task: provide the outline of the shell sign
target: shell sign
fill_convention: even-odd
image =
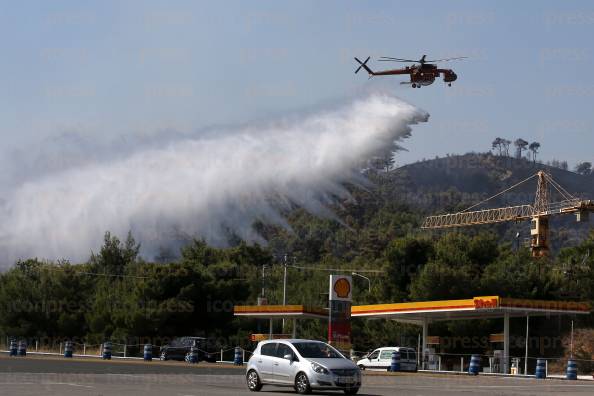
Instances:
[[[499,297],[497,296],[493,296],[489,297],[474,297],[473,301],[475,309],[494,309],[499,307]]]
[[[352,300],[352,276],[334,275],[330,275],[330,300],[348,301]]]

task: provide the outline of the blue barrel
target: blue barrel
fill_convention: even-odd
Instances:
[[[394,351],[392,352],[391,357],[391,363],[389,369],[388,367],[388,371],[392,372],[396,372],[400,371],[400,361],[401,359],[399,351]]]
[[[103,345],[103,350],[102,359],[107,360],[111,360],[112,354],[112,343],[110,342],[105,342]]]
[[[64,357],[67,358],[72,358],[73,356],[73,343],[70,341],[66,341],[64,345]]]
[[[152,344],[145,344],[144,347],[143,357],[145,361],[152,361]]]
[[[18,348],[17,346],[17,342],[13,340],[13,341],[10,342],[9,352],[9,356],[17,356],[17,352]]]
[[[470,375],[478,375],[480,370],[481,360],[480,355],[472,355],[471,358],[469,366],[469,371],[468,371]]]
[[[18,344],[17,351],[17,355],[20,356],[26,356],[26,353],[27,345],[25,341],[20,341]]]
[[[537,363],[536,367],[535,378],[540,379],[545,379],[546,377],[546,360],[544,359],[537,359]]]
[[[198,363],[198,348],[196,347],[191,347],[190,352],[188,355],[187,360],[188,362],[193,364]]]
[[[234,354],[234,365],[242,366],[243,364],[243,360],[242,351],[240,347],[235,347]]]
[[[567,380],[577,380],[577,365],[575,361],[573,360],[568,360],[567,366],[566,377]]]

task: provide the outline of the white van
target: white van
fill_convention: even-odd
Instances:
[[[400,371],[417,371],[417,355],[415,350],[411,348],[401,347],[383,347],[375,350],[365,357],[357,362],[357,364],[361,370],[365,370],[365,369],[386,371],[390,367],[392,352],[397,351],[400,353]]]

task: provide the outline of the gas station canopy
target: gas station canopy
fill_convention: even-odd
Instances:
[[[297,323],[298,319],[319,319],[328,320],[328,310],[317,307],[310,307],[302,305],[251,305],[247,306],[234,306],[234,315],[238,316],[269,320],[269,338],[273,339],[273,319],[293,319],[292,338],[296,338],[297,328]]]
[[[551,301],[505,298],[497,296],[483,296],[470,299],[418,302],[352,306],[351,317],[384,318],[400,322],[415,324],[422,326],[422,337],[421,352],[424,361],[426,354],[429,336],[429,324],[437,321],[503,318],[503,371],[509,374],[509,352],[510,318],[517,317],[544,316],[586,314],[590,314],[590,307],[587,303],[563,301]]]
[[[539,316],[577,314],[590,314],[590,304],[579,302],[530,300],[524,299],[505,298],[497,296],[483,296],[469,299],[398,303],[352,306],[352,317],[379,318],[386,318],[402,322],[422,325],[426,321],[432,322],[437,321],[512,317]]]
[[[416,324],[422,326],[422,334],[421,355],[425,358],[427,346],[430,340],[429,333],[429,326],[432,322],[455,320],[492,319],[503,319],[503,333],[501,339],[503,346],[503,365],[505,373],[509,373],[509,338],[510,334],[509,323],[511,318],[518,317],[590,314],[591,309],[589,303],[565,301],[552,301],[506,298],[498,296],[482,296],[468,299],[382,304],[351,306],[351,317],[358,317],[372,319],[383,318],[405,323]],[[254,306],[235,306],[234,312],[235,316],[269,319],[270,323],[269,337],[272,338],[272,319],[303,319],[308,318],[328,320],[329,316],[329,310],[322,308],[314,308],[301,305],[258,305]],[[293,320],[293,339],[296,334],[296,320]]]
[[[310,307],[302,305],[251,305],[247,306],[234,306],[234,316],[241,316],[264,319],[323,319],[328,320],[328,312],[326,309],[318,307]]]

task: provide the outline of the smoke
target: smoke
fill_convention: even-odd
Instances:
[[[0,197],[0,258],[5,268],[17,258],[40,257],[50,259],[65,258],[75,261],[84,261],[101,246],[103,234],[108,230],[117,235],[124,235],[130,230],[142,246],[142,255],[151,258],[161,246],[172,246],[182,238],[201,237],[216,245],[225,245],[231,233],[251,242],[264,242],[252,227],[255,220],[288,227],[282,214],[284,209],[298,205],[317,215],[333,216],[327,205],[337,199],[350,199],[343,183],[360,181],[362,177],[357,169],[367,159],[396,149],[398,141],[409,136],[412,124],[427,121],[428,114],[390,95],[373,93],[357,99],[309,112],[241,126],[215,128],[190,135],[172,134],[170,139],[157,138],[120,148],[113,145],[94,147],[89,141],[67,152],[74,160],[45,165],[47,158],[43,156],[23,171],[6,178]]]

